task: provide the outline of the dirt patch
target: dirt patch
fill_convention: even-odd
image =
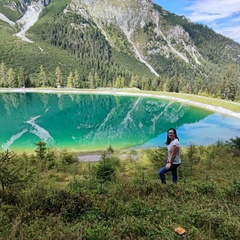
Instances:
[[[78,160],[82,162],[95,162],[100,160],[102,156],[103,155],[99,155],[93,154],[95,155],[88,155],[78,156]]]
[[[100,160],[101,160],[102,155],[100,154],[92,154],[88,155],[81,155],[77,157],[79,161],[84,162],[96,162]],[[139,156],[136,154],[120,154],[115,156],[117,157],[121,160],[129,159],[130,160],[138,160]]]

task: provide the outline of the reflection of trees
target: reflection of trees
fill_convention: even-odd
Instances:
[[[70,94],[69,96],[72,102],[74,102],[75,98],[75,95],[74,94]]]
[[[25,93],[21,93],[19,96],[19,104],[20,102],[21,106],[26,107],[28,101],[27,98],[27,94]]]
[[[48,94],[40,93],[39,95],[40,99],[42,102],[44,106],[45,111],[48,107],[48,102],[49,98]]]
[[[79,104],[81,100],[81,95],[79,94],[77,94],[75,99],[76,103],[78,103]]]
[[[61,141],[69,143],[96,144],[109,145],[106,143],[114,144],[119,143],[132,142],[135,144],[140,144],[164,132],[170,127],[177,127],[185,123],[189,123],[198,121],[209,114],[204,111],[200,111],[182,104],[173,102],[166,100],[151,99],[139,97],[126,97],[107,95],[99,95],[61,94],[15,93],[8,94],[0,94],[0,106],[3,106],[9,116],[11,113],[16,119],[16,126],[21,125],[27,120],[34,116],[42,115],[39,124],[51,134],[56,142]],[[48,107],[50,111],[43,111],[47,109]]]
[[[11,115],[11,104],[9,100],[8,94],[2,94],[1,93],[2,97],[4,108],[6,111],[7,115]]]
[[[61,94],[58,94],[58,106],[59,110],[63,110],[63,98]]]
[[[13,109],[17,109],[17,110],[26,108],[26,105],[28,101],[25,93],[3,93],[1,94],[0,95],[0,101],[2,102],[3,106],[3,107],[6,111],[7,115],[11,115],[13,110]]]
[[[20,103],[19,98],[19,94],[17,93],[2,93],[4,94],[0,94],[2,95],[2,99],[4,103],[4,108],[9,116],[10,114],[11,116],[12,108],[18,109],[16,108],[18,108]]]
[[[13,93],[14,94],[9,94],[11,103],[12,103],[12,105],[16,110],[19,106],[19,94]]]

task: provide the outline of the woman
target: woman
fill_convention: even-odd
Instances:
[[[180,156],[180,145],[179,138],[178,138],[176,130],[174,128],[170,128],[167,132],[167,143],[166,141],[168,152],[168,158],[167,162],[165,166],[159,170],[159,174],[162,184],[166,184],[165,172],[166,173],[170,171],[172,172],[172,182],[175,183],[176,183],[178,178],[177,175],[177,169],[180,165],[181,161]]]

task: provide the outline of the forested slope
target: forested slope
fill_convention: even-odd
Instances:
[[[0,87],[54,87],[58,86],[65,87],[90,88],[105,87],[135,87],[145,90],[154,90],[190,93],[232,100],[240,100],[240,67],[240,45],[232,40],[216,33],[206,26],[192,23],[185,18],[166,11],[150,1],[134,1],[125,5],[120,1],[109,1],[102,3],[97,0],[91,5],[86,0],[64,0],[42,1],[44,7],[37,22],[31,27],[26,36],[34,42],[28,43],[16,37],[15,33],[20,31],[21,25],[11,25],[0,20],[1,50]],[[0,12],[14,22],[21,17],[34,2],[28,1],[5,1],[0,6]]]

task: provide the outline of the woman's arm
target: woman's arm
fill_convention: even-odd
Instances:
[[[169,158],[169,162],[171,165],[174,160],[176,156],[178,151],[178,147],[175,145],[174,144],[171,150],[172,152],[170,159]]]
[[[174,145],[173,146],[171,150],[172,151],[171,156],[167,164],[166,163],[166,168],[169,169],[170,168],[172,163],[174,160],[176,156],[178,151],[178,147]]]

